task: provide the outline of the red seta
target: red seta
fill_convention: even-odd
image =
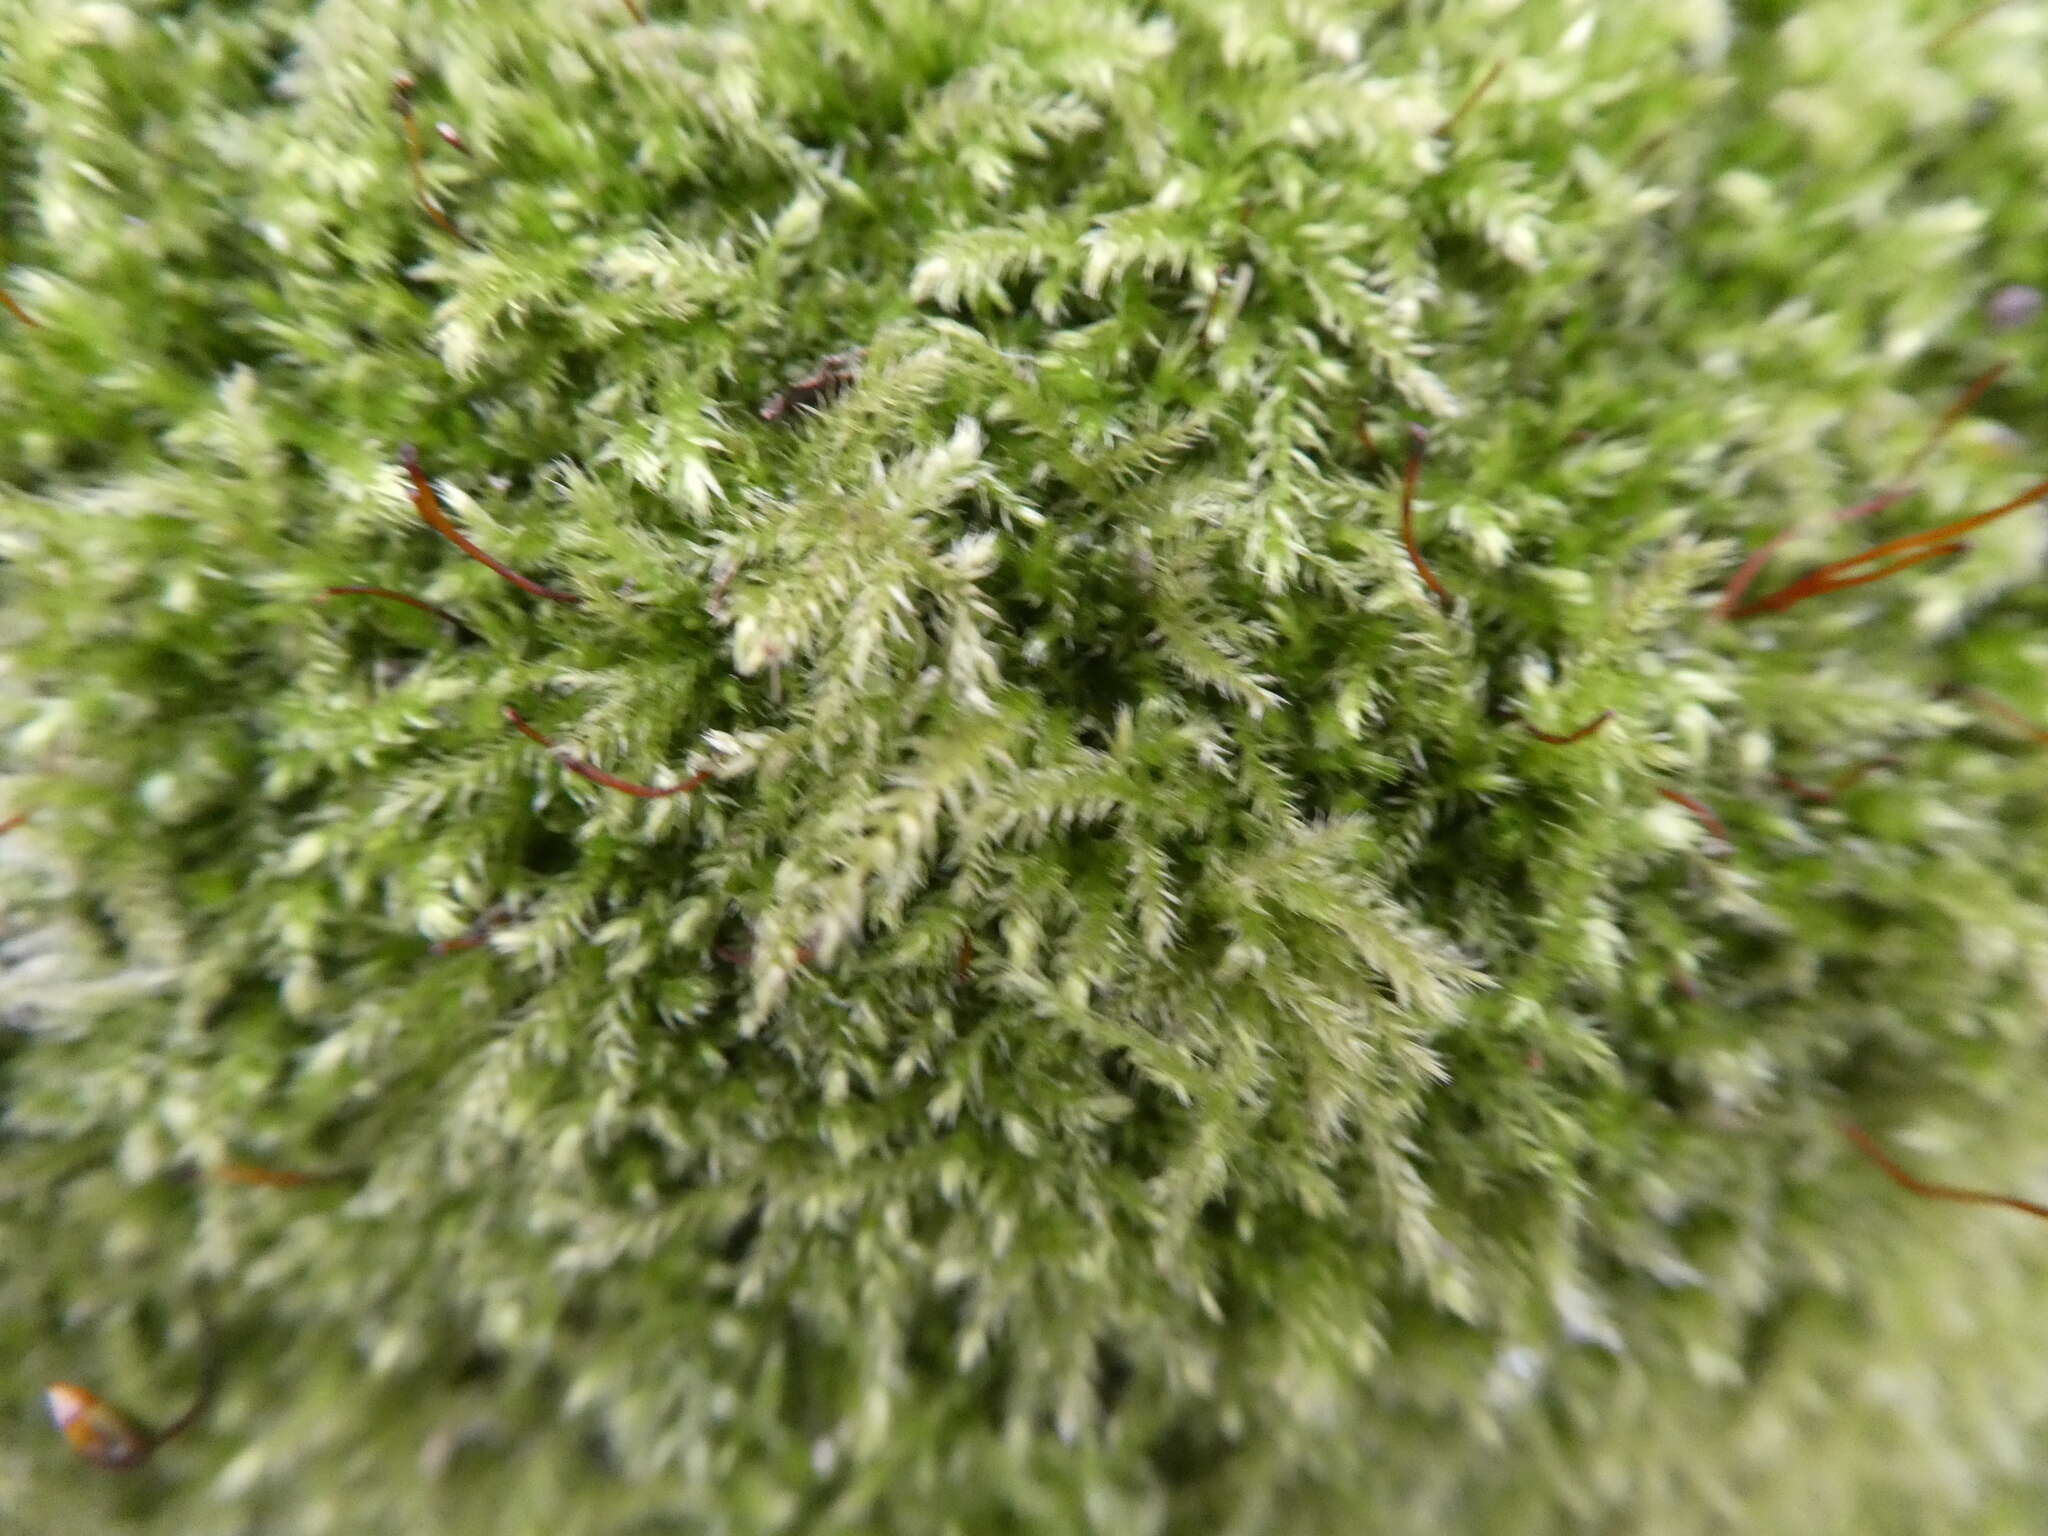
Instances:
[[[2048,1207],[2016,1196],[1932,1183],[1917,1178],[1891,1159],[1872,1137],[1854,1124],[1844,1124],[1842,1129],[1852,1144],[1892,1182],[1908,1192],[1923,1198],[1959,1203],[2002,1206],[2039,1218],[2048,1219]]]
[[[408,443],[399,449],[401,462],[411,482],[411,494],[416,508],[427,525],[465,554],[529,594],[566,605],[581,604],[582,598],[576,594],[545,586],[513,570],[486,553],[457,530],[442,509],[437,496],[422,469],[416,450]]]
[[[525,720],[516,709],[509,705],[504,707],[505,717],[522,735],[551,752],[566,769],[594,783],[638,798],[659,799],[691,793],[711,778],[711,770],[701,770],[678,785],[666,787],[649,786],[617,777],[558,747],[554,740],[538,730]]]

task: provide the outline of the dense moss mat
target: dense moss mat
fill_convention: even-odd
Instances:
[[[4,286],[37,325],[0,318],[0,809],[30,818],[1,844],[0,1356],[12,1365],[0,1527],[214,1533],[1789,1532],[2038,1530],[2032,1453],[2048,1430],[2048,1232],[2013,1214],[1913,1202],[1838,1135],[1852,1118],[1932,1177],[2022,1187],[2042,1151],[2047,755],[1970,690],[2048,720],[2040,511],[1983,527],[1966,553],[1739,623],[1713,609],[1748,547],[1795,527],[1760,584],[1999,502],[2046,471],[2048,324],[1986,307],[2001,284],[2048,284],[2048,14],[1922,3],[735,0],[585,0],[193,4],[4,0]],[[35,1400],[57,1378],[168,1417],[195,1382],[211,1314],[226,1384],[203,1425],[126,1478],[72,1459]],[[407,495],[405,442],[471,538],[577,603],[527,596],[429,531]],[[508,703],[589,764],[695,794],[638,799],[581,779],[503,720]],[[1398,495],[1407,420],[1429,428],[1414,525],[1447,612],[1402,549]],[[767,423],[760,405],[837,353],[859,378]],[[330,584],[391,586],[456,612],[461,628],[375,598],[313,601]],[[1913,467],[1918,493],[1851,527],[1829,519]],[[413,87],[430,219],[411,182],[394,72]],[[338,1175],[297,1189],[223,1181],[224,1161]],[[1912,465],[1957,390],[2000,361],[2011,367]],[[1791,790],[1879,760],[1826,803]]]

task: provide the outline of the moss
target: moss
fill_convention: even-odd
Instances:
[[[2035,168],[2048,23],[2027,8],[1830,0],[1799,6],[1451,2],[1424,15],[1321,3],[825,0],[605,3],[17,4],[0,7],[6,289],[38,324],[0,330],[1,808],[30,818],[0,846],[7,965],[0,983],[0,1343],[21,1371],[175,1414],[215,1318],[226,1384],[207,1422],[127,1479],[75,1462],[22,1398],[0,1457],[0,1524],[214,1533],[2026,1530],[2039,1492],[2022,1457],[2048,1419],[2041,1235],[2012,1215],[1912,1203],[1838,1136],[1854,1119],[1930,1176],[2011,1185],[2039,1154],[2048,758],[1971,690],[2047,720],[2037,511],[1981,528],[1964,555],[1734,623],[1714,607],[1750,547],[1792,527],[1760,586],[2006,500],[2036,475],[2045,326],[1999,290],[2048,283]],[[536,601],[424,526],[398,461],[404,443],[477,546],[577,603]],[[1968,379],[2010,365],[1916,469],[1917,493],[1850,527],[1827,515],[1897,481]],[[1434,602],[1401,543],[1404,422],[1428,428],[1413,527],[1451,603]],[[386,586],[455,613],[459,627],[385,601],[315,602],[332,585]],[[213,1176],[228,1161],[342,1177],[286,1189]],[[415,188],[391,78],[410,73],[423,181]],[[569,771],[565,754],[636,783],[697,791],[635,799]],[[1786,789],[1885,759],[1825,803]]]

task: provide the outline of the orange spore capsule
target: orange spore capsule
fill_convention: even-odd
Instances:
[[[46,1387],[45,1401],[53,1422],[75,1454],[94,1465],[113,1470],[131,1470],[145,1464],[154,1453],[192,1428],[209,1412],[218,1384],[219,1358],[211,1318],[202,1310],[201,1320],[204,1337],[200,1383],[195,1398],[185,1412],[162,1429],[153,1429],[84,1388],[63,1381]]]
[[[45,1400],[53,1422],[77,1456],[95,1465],[112,1470],[131,1470],[145,1464],[160,1442],[159,1438],[85,1388],[66,1383],[54,1383],[46,1389]]]

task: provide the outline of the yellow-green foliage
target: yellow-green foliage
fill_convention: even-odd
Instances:
[[[0,1351],[15,1383],[0,1449],[0,1529],[231,1536],[1148,1533],[2033,1531],[2048,1402],[2048,1233],[2009,1213],[1913,1203],[1839,1137],[1851,1118],[1940,1178],[2023,1185],[2043,1149],[2048,757],[1968,691],[2048,719],[2041,512],[1985,527],[1967,554],[1739,623],[1713,610],[1747,548],[1795,526],[1762,583],[1997,503],[2048,470],[2048,322],[1992,323],[1994,289],[2048,283],[2048,11],[1937,0],[643,0],[163,0],[0,0],[0,282],[37,325],[0,317],[0,811],[29,817],[0,847]],[[206,1422],[126,1479],[71,1459],[34,1400],[56,1378],[167,1417],[194,1383],[210,1311],[226,1384]],[[528,597],[422,525],[397,459],[409,442],[467,535],[578,604]],[[1827,514],[1896,482],[1967,379],[2012,364],[1914,472],[1919,493],[1852,527]],[[1452,604],[1435,604],[1400,543],[1405,422],[1429,429],[1415,531]],[[587,782],[505,724],[509,704],[587,763],[686,795],[641,800]],[[837,354],[859,375],[769,423],[760,406]],[[394,587],[456,612],[466,630],[378,599],[313,600],[332,584]],[[300,1189],[221,1182],[223,1161],[341,1175]],[[414,187],[391,80],[411,73],[424,183]],[[1827,804],[1785,789],[1888,759]],[[1727,824],[1722,845],[1665,791],[1697,797]]]

